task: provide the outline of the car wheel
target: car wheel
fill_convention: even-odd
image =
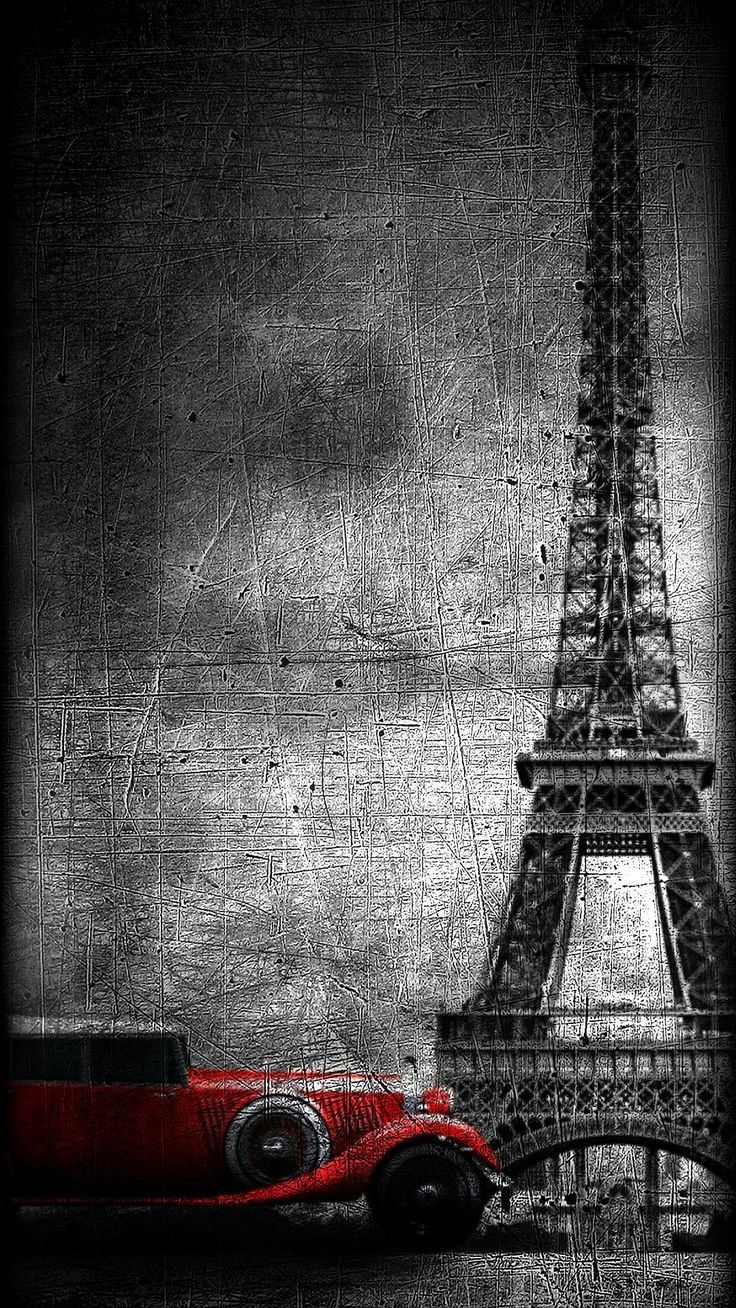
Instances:
[[[422,1247],[442,1247],[462,1242],[476,1228],[486,1202],[486,1189],[478,1169],[455,1148],[440,1141],[425,1140],[403,1147],[392,1154],[379,1166],[366,1191],[367,1200],[374,1215],[387,1234],[395,1241]]]
[[[251,1102],[242,1109],[230,1123],[225,1140],[225,1157],[231,1175],[241,1184],[258,1187],[276,1184],[314,1169],[328,1158],[330,1151],[330,1137],[325,1122],[315,1107],[306,1101],[290,1095],[267,1095]]]

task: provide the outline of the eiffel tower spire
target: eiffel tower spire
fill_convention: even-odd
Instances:
[[[712,779],[713,763],[687,734],[674,652],[666,586],[654,436],[647,426],[652,411],[639,158],[640,104],[649,79],[633,28],[593,32],[580,58],[580,83],[592,109],[593,131],[590,197],[585,227],[586,261],[579,409],[562,619],[545,735],[516,760],[521,782],[533,791],[532,809],[522,842],[521,861],[482,986],[467,1008],[539,1013],[559,995],[578,891],[581,865],[585,854],[648,854],[675,1002],[684,1015],[707,1015],[727,1006],[730,959],[723,897],[716,876],[710,832],[699,794]]]
[[[587,247],[579,408],[582,431],[577,441],[563,615],[547,730],[548,741],[581,745],[589,741],[630,748],[637,744],[664,750],[695,748],[687,741],[668,610],[654,437],[646,428],[652,409],[639,164],[639,103],[649,79],[632,30],[601,34],[580,63],[581,83],[593,110],[592,174],[586,228]]]

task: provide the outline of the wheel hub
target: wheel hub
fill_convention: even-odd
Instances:
[[[435,1208],[442,1199],[442,1192],[440,1187],[434,1181],[425,1181],[417,1186],[415,1192],[415,1201],[418,1207],[425,1209]]]
[[[262,1152],[270,1159],[274,1161],[279,1161],[292,1151],[290,1141],[282,1135],[273,1135],[264,1139],[261,1146]]]

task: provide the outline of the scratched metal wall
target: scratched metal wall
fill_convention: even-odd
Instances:
[[[590,125],[575,84],[575,42],[590,5],[491,3],[152,3],[65,6],[29,28],[14,57],[9,349],[11,683],[7,889],[9,1000],[13,1012],[178,1019],[190,1026],[195,1056],[216,1061],[301,1058],[393,1067],[405,1054],[424,1055],[434,1007],[466,998],[484,960],[484,940],[514,867],[525,802],[513,756],[541,727],[560,610],[571,433],[574,429]],[[730,221],[725,172],[725,50],[702,5],[654,6],[649,17],[655,82],[645,109],[644,180],[654,382],[670,589],[691,729],[719,760],[711,811],[725,869],[733,863],[726,813],[733,780],[726,545],[731,409],[729,310]]]

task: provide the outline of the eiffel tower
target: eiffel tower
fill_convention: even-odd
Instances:
[[[592,170],[586,225],[586,265],[579,405],[562,618],[545,735],[516,759],[520,781],[533,792],[518,868],[480,987],[460,1012],[437,1014],[438,1075],[455,1086],[457,1106],[495,1137],[505,1167],[512,1172],[596,1140],[631,1140],[687,1155],[723,1176],[736,1177],[728,1082],[732,947],[702,795],[713,777],[713,762],[688,735],[673,645],[665,572],[654,437],[648,426],[652,410],[639,165],[640,103],[650,81],[636,32],[622,25],[590,32],[580,51],[580,87],[592,110]],[[611,1040],[565,1038],[555,1022],[586,855],[647,856],[674,999],[674,1038]]]

